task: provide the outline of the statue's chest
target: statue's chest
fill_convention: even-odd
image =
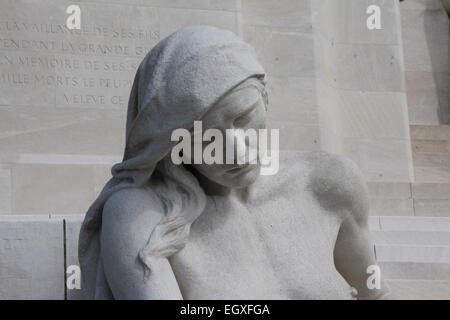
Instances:
[[[337,220],[321,211],[320,207],[302,200],[302,206],[291,198],[276,197],[276,201],[266,200],[262,202],[244,206],[237,201],[214,199],[209,199],[206,210],[192,226],[190,239],[184,249],[170,259],[184,297],[188,299],[255,299],[324,298],[328,296],[332,298],[348,297],[349,288],[334,268],[333,257],[333,249],[339,225]]]

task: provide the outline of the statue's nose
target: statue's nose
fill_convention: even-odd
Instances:
[[[229,151],[233,151],[233,156],[232,162],[238,164],[244,164],[253,163],[257,160],[256,144],[244,134],[238,130],[233,130],[231,133],[227,133],[226,137],[227,141],[227,148],[233,148],[233,150],[228,150]]]

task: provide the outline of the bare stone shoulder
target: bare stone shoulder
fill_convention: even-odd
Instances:
[[[319,151],[317,152],[312,152],[307,155],[307,160],[310,167],[310,175],[308,181],[308,189],[310,189],[318,200],[321,206],[328,210],[333,211],[337,210],[351,213],[358,220],[366,220],[368,215],[368,194],[367,187],[362,174],[358,166],[349,158],[342,156]]]
[[[133,221],[137,218],[142,218],[141,215],[154,216],[148,218],[154,218],[158,221],[164,214],[164,207],[159,197],[150,189],[132,188],[126,188],[113,193],[106,202],[103,209],[103,219],[113,217],[118,223],[129,223]]]

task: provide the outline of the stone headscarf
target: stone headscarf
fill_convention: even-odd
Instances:
[[[158,162],[168,154],[176,142],[171,142],[171,134],[174,129],[181,128],[191,129],[194,121],[200,119],[206,111],[231,89],[252,76],[264,79],[264,70],[258,62],[253,48],[244,42],[230,31],[208,26],[195,26],[181,29],[162,40],[147,54],[137,70],[129,100],[126,125],[126,144],[122,162],[114,165],[111,171],[113,176],[106,184],[100,194],[87,211],[79,236],[79,257],[83,286],[88,298],[94,298],[100,257],[100,233],[102,222],[102,211],[105,203],[112,194],[124,188],[141,187],[146,184],[152,175]]]

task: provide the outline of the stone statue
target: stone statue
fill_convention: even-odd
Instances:
[[[382,280],[380,288],[368,289],[366,267],[376,264],[368,227],[368,203],[366,186],[358,169],[349,159],[321,152],[281,152],[279,172],[273,175],[260,175],[261,163],[205,164],[174,163],[171,152],[176,144],[170,137],[177,128],[190,130],[196,120],[201,120],[204,128],[214,128],[222,132],[228,128],[250,129],[265,129],[265,115],[268,102],[265,86],[265,72],[257,60],[253,48],[229,31],[207,26],[196,26],[181,29],[159,42],[144,58],[136,74],[129,102],[126,127],[126,145],[122,162],[112,166],[112,177],[88,211],[82,226],[79,239],[79,257],[82,274],[83,288],[90,299],[361,299],[385,297],[388,291]]]

